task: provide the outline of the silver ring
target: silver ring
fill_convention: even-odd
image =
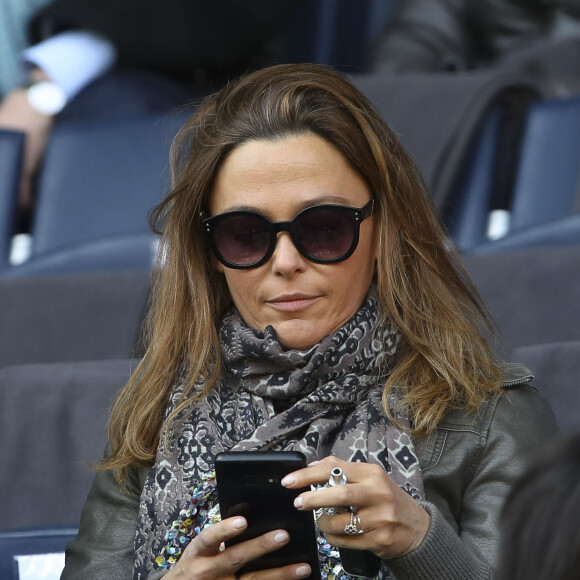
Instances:
[[[344,528],[344,533],[347,535],[358,535],[364,533],[361,523],[360,517],[358,516],[357,509],[351,506],[350,511],[350,521]]]

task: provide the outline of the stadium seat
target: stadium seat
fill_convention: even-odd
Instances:
[[[518,154],[499,154],[500,147],[509,136],[509,143],[516,141],[521,127],[517,126],[531,102],[541,97],[541,93],[532,80],[526,77],[500,72],[470,72],[466,73],[417,73],[402,75],[358,75],[352,78],[356,85],[378,109],[416,163],[443,221],[467,241],[470,236],[477,236],[486,228],[488,216],[500,175],[511,175]],[[477,222],[476,232],[470,234],[466,229]],[[505,147],[509,151],[518,151],[512,147]],[[464,217],[468,223],[464,226],[461,221]]]
[[[580,267],[580,245],[543,248],[522,248],[482,255],[465,255],[464,261],[468,271],[488,306],[505,343],[503,350],[508,355],[515,348],[534,344],[571,341],[580,341]]]
[[[580,178],[580,98],[570,98],[535,103],[530,109],[520,155],[519,166],[511,208],[511,230],[515,232],[541,224],[548,223],[566,217],[580,209],[578,205]]]
[[[74,527],[56,526],[52,527],[35,527],[16,530],[0,530],[0,579],[5,580],[26,580],[30,579],[41,580],[47,578],[59,578],[61,574],[57,571],[61,561],[64,562],[64,551],[67,543],[76,536],[78,528]],[[24,556],[57,556],[56,561],[51,562],[51,567],[47,570],[46,562],[39,564],[27,562]]]
[[[102,456],[107,440],[107,417],[115,396],[127,381],[137,362],[132,359],[22,365],[0,368],[0,442],[0,495],[4,498],[0,512],[0,529],[63,525],[78,526],[80,515],[94,476],[91,469]]]
[[[55,127],[48,144],[37,187],[37,201],[31,227],[32,244],[30,260],[21,265],[4,268],[0,276],[40,274],[73,271],[144,269],[151,266],[156,250],[155,237],[149,229],[148,216],[151,209],[162,200],[169,187],[169,145],[188,113],[166,116],[147,116],[107,122],[92,120],[62,122]]]
[[[520,153],[510,208],[510,225],[506,236],[494,241],[486,241],[467,250],[476,253],[485,253],[521,247],[562,245],[580,242],[580,97],[537,102],[530,107]]]
[[[482,243],[466,250],[469,254],[488,254],[503,251],[515,250],[519,248],[538,248],[580,244],[580,214],[574,214],[554,221],[509,233],[507,235],[496,240]]]
[[[0,130],[0,270],[7,268],[12,238],[16,231],[17,223],[17,204],[23,155],[24,139],[24,133]]]
[[[491,207],[493,191],[493,180],[496,161],[498,143],[501,129],[501,112],[497,107],[490,110],[482,121],[482,125],[472,151],[466,155],[466,162],[460,170],[454,192],[450,196],[452,200],[447,205],[445,219],[447,223],[449,233],[460,252],[481,244],[486,240],[487,217]]]
[[[527,365],[535,375],[534,383],[540,391],[550,402],[563,433],[572,433],[580,430],[580,341],[570,341],[529,345],[520,347],[513,351],[512,359]]]
[[[133,270],[129,271],[73,273],[0,279],[0,367],[19,364],[127,358],[135,354],[140,334],[141,323],[147,306],[150,288],[150,271]]]

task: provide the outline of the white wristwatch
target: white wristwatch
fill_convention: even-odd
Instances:
[[[66,106],[68,99],[63,89],[55,83],[50,81],[42,81],[29,84],[27,92],[27,99],[30,106],[36,111],[46,115],[56,115]]]

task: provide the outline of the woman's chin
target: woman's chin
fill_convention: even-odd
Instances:
[[[276,331],[279,340],[286,350],[306,350],[318,343],[328,334],[320,325],[315,322],[302,320],[290,320],[273,325]]]

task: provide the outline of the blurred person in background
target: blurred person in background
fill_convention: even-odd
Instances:
[[[489,68],[500,68],[528,73],[550,88],[550,92],[557,96],[580,93],[580,0],[398,0],[395,6],[382,36],[372,51],[370,66],[374,72],[399,74],[425,72],[458,72]]]
[[[192,99],[206,94],[242,72],[277,61],[285,41],[285,33],[292,10],[292,0],[223,0],[217,2],[170,0],[27,0],[2,0],[0,15],[6,17],[0,30],[0,46],[7,45],[7,50],[2,56],[0,128],[25,132],[27,136],[20,199],[20,205],[25,215],[32,211],[34,196],[34,177],[55,120],[84,118],[111,119],[149,113],[165,113]]]

